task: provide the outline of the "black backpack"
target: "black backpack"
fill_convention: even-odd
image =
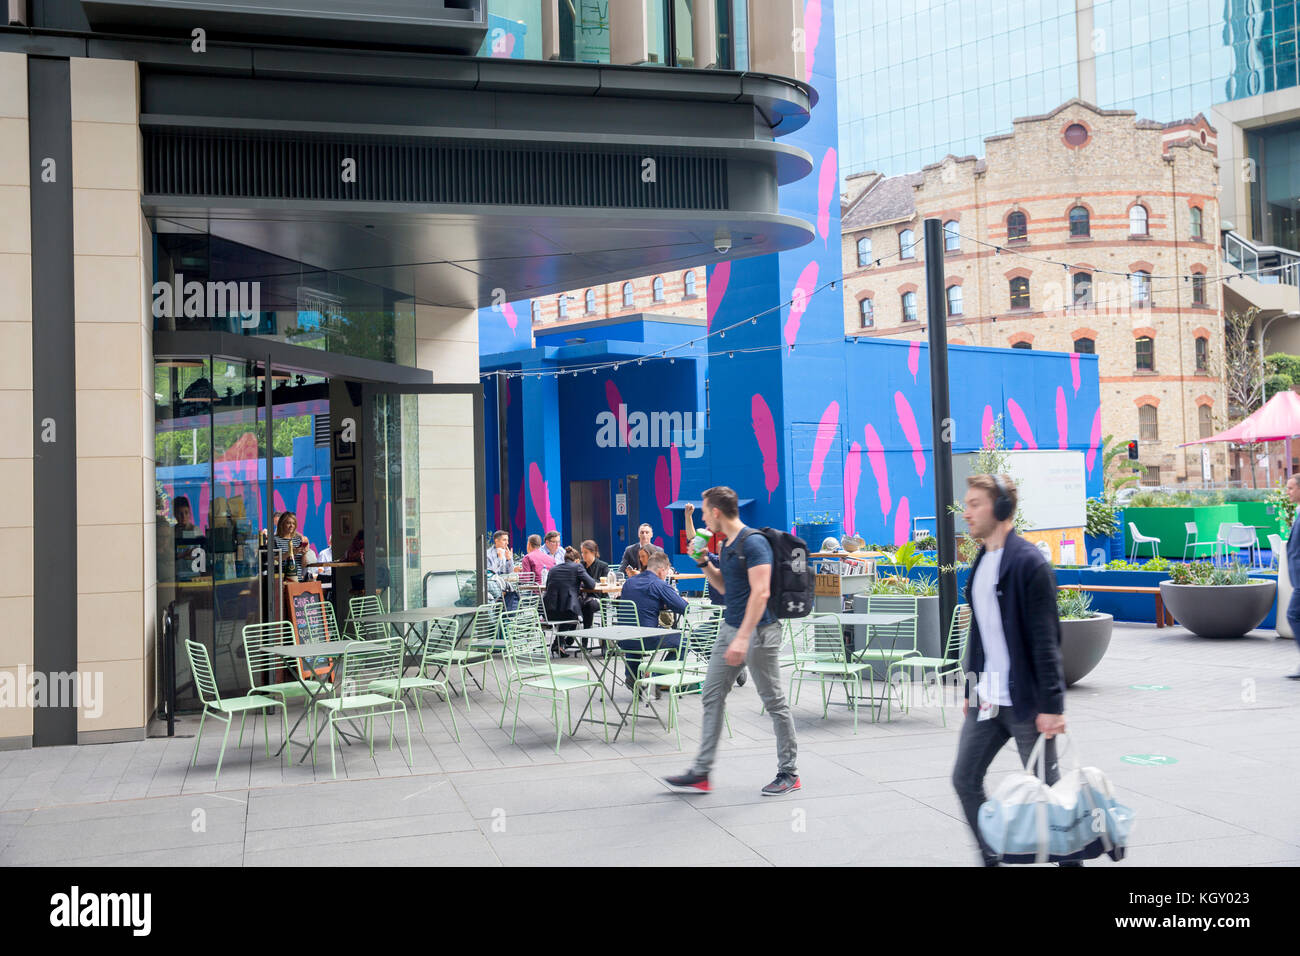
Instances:
[[[732,546],[738,548],[751,533],[759,533],[768,541],[773,553],[772,575],[768,608],[777,619],[786,619],[806,616],[813,611],[815,578],[808,559],[808,548],[803,540],[787,532],[768,527],[757,529],[747,527]]]

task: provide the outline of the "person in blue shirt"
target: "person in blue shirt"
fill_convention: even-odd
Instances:
[[[779,654],[782,641],[782,626],[768,607],[774,555],[770,544],[761,532],[746,527],[739,517],[739,501],[735,490],[720,485],[704,491],[702,512],[708,530],[727,539],[720,550],[718,570],[701,558],[696,561],[711,586],[723,594],[725,609],[702,690],[703,717],[700,749],[689,772],[663,780],[673,790],[689,792],[710,792],[709,777],[723,723],[725,698],[747,662],[760,697],[773,722],[777,745],[778,771],[775,779],[759,791],[765,796],[778,796],[801,789],[796,767],[797,747],[794,721],[781,685]]]
[[[647,572],[629,578],[623,586],[620,599],[630,601],[636,606],[640,627],[657,628],[660,611],[667,610],[680,614],[687,610],[687,602],[666,580],[672,566],[669,557],[662,551],[657,551],[648,557]],[[680,648],[680,633],[671,633],[661,637],[654,637],[639,641],[620,641],[619,645],[625,652],[628,686],[634,687],[643,657],[651,656],[650,652],[669,647],[666,659],[676,659]]]

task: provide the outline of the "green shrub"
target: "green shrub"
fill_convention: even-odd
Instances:
[[[1140,569],[1146,571],[1164,572],[1170,570],[1171,563],[1168,559],[1158,556],[1148,560],[1140,565]]]
[[[878,578],[872,583],[871,594],[886,595],[937,596],[937,579],[924,575],[919,575],[915,578],[911,578],[901,575],[891,575]]]
[[[1094,537],[1109,538],[1116,532],[1115,521],[1117,509],[1113,501],[1101,498],[1089,498],[1086,502],[1086,525],[1085,530],[1087,534]]]
[[[924,551],[929,550],[937,550],[938,546],[938,542],[935,536],[931,535],[922,538],[915,542],[916,549]]]
[[[1091,595],[1083,591],[1071,589],[1063,589],[1058,592],[1058,615],[1060,619],[1067,620],[1086,619],[1092,617],[1094,613],[1091,609]]]
[[[1221,586],[1241,585],[1250,583],[1250,569],[1239,562],[1225,568],[1216,567],[1208,562],[1193,562],[1193,563],[1173,565],[1170,570],[1171,583],[1180,585]]]
[[[1110,570],[1135,570],[1139,569],[1140,565],[1129,562],[1123,559],[1116,559],[1107,563],[1105,567]]]

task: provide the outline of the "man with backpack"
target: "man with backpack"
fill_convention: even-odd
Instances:
[[[709,531],[727,537],[719,552],[719,567],[714,569],[704,557],[695,559],[713,589],[724,595],[725,609],[702,690],[703,715],[701,745],[692,767],[686,774],[664,778],[667,785],[676,791],[710,792],[709,776],[723,724],[725,700],[738,674],[748,664],[760,697],[773,722],[777,742],[778,776],[760,791],[766,796],[775,796],[801,789],[796,767],[797,749],[794,721],[780,683],[779,653],[782,641],[782,626],[768,606],[773,584],[774,551],[765,534],[747,527],[739,519],[737,493],[729,487],[719,486],[704,491],[702,514]],[[802,602],[794,601],[804,614]]]

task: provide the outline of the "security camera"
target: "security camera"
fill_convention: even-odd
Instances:
[[[716,252],[724,255],[730,251],[732,247],[732,241],[729,232],[725,229],[719,228],[715,234],[714,239],[714,247]]]

